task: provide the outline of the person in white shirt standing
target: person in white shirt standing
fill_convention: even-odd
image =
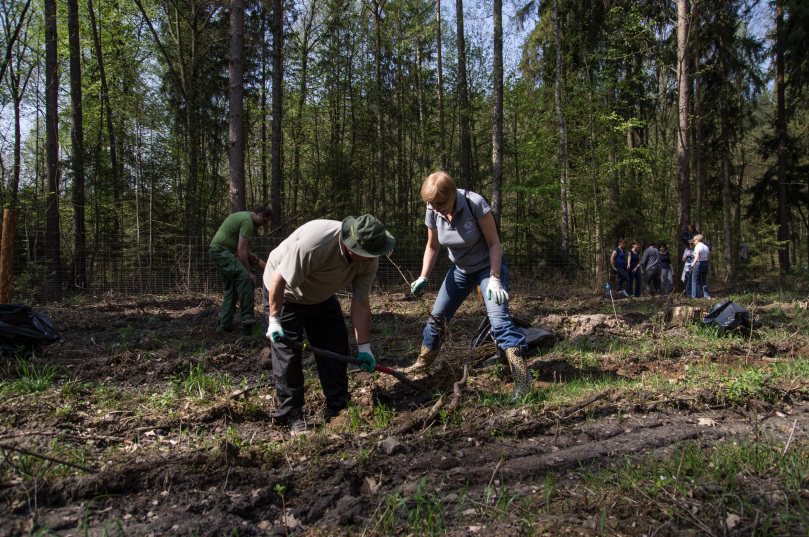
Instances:
[[[692,276],[691,298],[711,298],[707,285],[707,279],[709,256],[709,247],[703,242],[704,238],[702,234],[698,234],[693,237],[694,245],[694,259],[692,263],[691,278]]]

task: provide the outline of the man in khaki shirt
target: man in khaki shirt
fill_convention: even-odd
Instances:
[[[343,221],[319,220],[311,221],[300,227],[270,253],[263,278],[269,292],[270,314],[267,336],[272,342],[272,361],[277,393],[278,407],[273,417],[277,423],[288,424],[291,434],[302,434],[308,429],[303,414],[304,396],[304,378],[300,351],[285,345],[280,338],[302,341],[304,332],[313,346],[325,348],[344,355],[350,355],[349,340],[341,308],[334,293],[348,286],[352,286],[351,317],[363,370],[374,371],[375,361],[370,346],[370,312],[369,293],[379,265],[378,258],[394,249],[395,239],[375,217],[366,214],[356,218],[347,216]],[[347,367],[345,363],[316,356],[318,374],[326,400],[324,419],[328,421],[339,413],[349,401]]]

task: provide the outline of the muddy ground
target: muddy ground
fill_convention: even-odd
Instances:
[[[272,361],[263,336],[216,331],[219,303],[216,296],[128,297],[107,296],[36,308],[54,320],[63,338],[26,362],[48,380],[36,390],[22,386],[21,361],[2,357],[0,405],[0,535],[624,535],[806,535],[809,530],[809,442],[809,379],[803,376],[809,341],[809,315],[797,294],[772,299],[748,295],[749,306],[765,326],[751,334],[719,334],[689,326],[671,327],[660,313],[687,302],[676,296],[615,302],[584,293],[562,301],[539,296],[515,298],[512,314],[556,334],[559,342],[531,357],[536,393],[520,402],[511,403],[509,371],[494,356],[492,343],[470,353],[468,347],[484,311],[476,301],[468,300],[452,325],[438,373],[424,381],[429,391],[418,394],[382,374],[351,372],[352,405],[335,420],[297,439],[269,420],[276,404],[268,377]],[[380,364],[402,369],[415,361],[427,304],[401,294],[375,298],[372,341]],[[315,373],[307,375],[307,419],[316,425],[324,402]],[[741,460],[728,476],[719,471],[722,453],[735,453],[743,446],[757,458]],[[460,378],[467,355],[471,367],[466,384],[453,401],[453,383]],[[779,460],[790,461],[785,480]],[[698,301],[704,309],[719,301]]]

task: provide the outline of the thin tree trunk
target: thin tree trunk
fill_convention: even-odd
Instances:
[[[244,0],[230,0],[230,22],[229,93],[229,118],[228,149],[230,180],[230,209],[232,213],[246,210],[244,118],[244,23],[245,9]]]
[[[437,72],[438,99],[439,119],[439,155],[441,168],[446,170],[447,166],[446,148],[445,141],[445,117],[443,91],[442,47],[441,24],[442,20],[441,13],[441,0],[436,0],[436,30]]]
[[[106,75],[101,43],[92,0],[88,0],[88,7],[94,44],[99,71],[102,99],[105,111],[109,143],[114,204],[115,209],[114,214],[113,234],[114,238],[113,243],[117,248],[120,225],[118,214],[120,207],[120,170],[117,156],[118,152],[114,123]]]
[[[271,192],[274,225],[277,227],[283,224],[283,209],[282,205],[283,193],[282,160],[282,142],[283,78],[283,25],[284,19],[283,0],[273,0],[273,60],[272,83],[272,126],[271,171],[272,193]]]
[[[78,5],[78,0],[68,0],[68,16],[71,104],[71,153],[73,177],[73,190],[72,194],[73,209],[74,285],[81,289],[86,288],[86,249],[85,204],[84,150],[82,107],[82,87]]]
[[[720,139],[722,155],[721,159],[722,165],[723,205],[724,249],[725,273],[725,281],[733,281],[734,274],[733,259],[733,239],[731,214],[732,210],[731,191],[731,160],[729,137],[730,137],[728,121],[729,112],[727,100],[722,100],[721,108]],[[726,36],[722,31],[719,38],[719,61],[722,80],[728,81],[729,73]],[[724,1],[722,7],[727,17],[729,8]]]
[[[466,61],[464,26],[463,0],[456,0],[457,43],[458,55],[459,97],[461,152],[461,172],[460,183],[463,189],[472,189],[471,149],[471,140],[469,126],[468,89],[467,84]]]
[[[47,278],[49,298],[56,298],[62,286],[59,209],[59,175],[58,120],[58,70],[57,11],[56,0],[45,0],[46,48],[46,142],[48,189],[46,196],[46,225],[45,248],[49,274]]]
[[[503,158],[503,58],[502,21],[502,0],[493,0],[494,42],[493,72],[494,100],[492,140],[492,210],[499,232],[501,217],[502,191],[503,172],[502,168]]]
[[[265,4],[262,2],[260,19],[261,23],[261,68],[260,121],[261,121],[260,148],[261,188],[261,204],[266,203],[269,198],[268,181],[267,150],[267,90],[266,86],[267,82],[267,57],[266,20],[267,16]]]
[[[559,151],[561,214],[562,250],[564,258],[563,263],[568,263],[570,251],[570,216],[569,212],[566,141],[566,126],[562,108],[562,79],[563,75],[562,68],[561,31],[560,25],[558,0],[554,0],[553,8],[554,34],[556,49],[556,64],[555,91],[554,95],[558,129],[559,133]]]
[[[694,153],[695,161],[695,172],[696,200],[695,215],[696,227],[699,231],[703,229],[702,215],[703,191],[702,147],[703,143],[703,114],[701,98],[701,64],[700,32],[699,16],[698,12],[699,2],[695,2],[692,11],[692,18],[694,22],[692,26],[694,38],[694,64],[695,72],[693,73],[694,83],[694,107],[695,141]]]
[[[677,0],[677,66],[679,97],[678,108],[679,119],[678,126],[677,162],[678,166],[678,192],[679,196],[678,213],[678,224],[679,228],[674,234],[674,241],[678,238],[680,232],[687,227],[690,222],[690,181],[689,158],[688,120],[689,102],[689,79],[687,51],[688,23],[688,0]],[[683,246],[678,240],[678,259],[681,258]]]
[[[300,85],[298,95],[297,109],[293,134],[294,151],[293,158],[293,191],[291,203],[292,207],[290,214],[297,214],[298,191],[300,187],[301,178],[300,165],[300,156],[303,134],[303,120],[306,103],[308,67],[308,60],[310,37],[314,20],[316,8],[315,1],[312,0],[309,6],[308,17],[304,25],[303,38],[301,48],[301,56]]]
[[[783,51],[784,47],[783,40],[784,11],[783,4],[784,0],[776,0],[776,83],[777,105],[777,119],[776,124],[778,143],[778,226],[777,238],[781,245],[779,249],[779,262],[781,273],[790,271],[788,218],[789,206],[787,192],[787,128],[785,106],[785,88]]]
[[[381,40],[381,0],[373,0],[371,4],[374,23],[374,57],[375,81],[374,104],[376,119],[376,177],[379,182],[379,188],[377,195],[379,217],[384,220],[386,208],[386,185],[387,181],[385,148],[386,144],[384,138],[385,130],[384,123],[382,77],[381,66],[382,59]]]

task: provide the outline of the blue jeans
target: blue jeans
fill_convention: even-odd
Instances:
[[[486,298],[486,292],[489,281],[490,267],[486,267],[478,272],[465,274],[453,265],[448,272],[437,295],[432,314],[423,332],[423,345],[431,350],[438,350],[443,340],[446,326],[467,296],[479,285],[483,295],[489,319],[492,326],[492,332],[498,346],[503,349],[514,347],[525,347],[525,336],[518,331],[509,314],[507,301],[497,306],[494,300]],[[501,286],[508,291],[509,270],[504,257],[501,268],[500,276]]]
[[[707,292],[707,285],[708,261],[699,261],[694,269],[692,269],[692,293],[691,298],[702,298],[705,290]]]
[[[685,294],[686,298],[692,298],[692,271],[685,271]]]

